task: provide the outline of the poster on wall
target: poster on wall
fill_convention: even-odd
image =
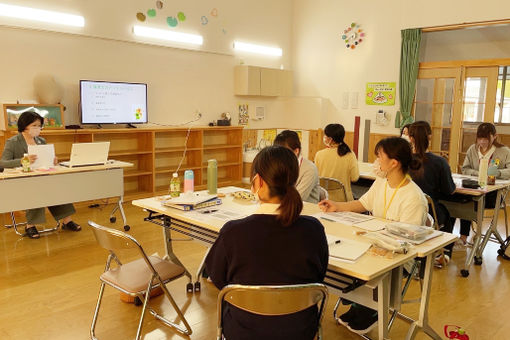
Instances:
[[[368,82],[366,88],[366,92],[365,103],[368,105],[379,105],[390,106],[395,105],[396,83],[394,82]]]
[[[238,120],[238,124],[241,125],[248,125],[249,115],[248,108],[248,104],[239,104],[238,107],[239,116]]]

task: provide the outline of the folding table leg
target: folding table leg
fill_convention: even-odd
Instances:
[[[186,291],[189,293],[193,293],[194,287],[193,289],[192,276],[188,270],[177,257],[173,250],[172,243],[171,230],[168,228],[171,224],[171,219],[168,217],[164,219],[164,223],[165,227],[163,229],[163,234],[165,242],[165,248],[166,254],[165,258],[171,261],[171,262],[184,268],[185,272],[185,276],[189,278],[189,282],[186,286]]]

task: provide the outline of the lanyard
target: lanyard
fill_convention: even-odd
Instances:
[[[407,178],[407,174],[402,181],[399,184],[393,193],[387,206],[386,203],[386,194],[388,182],[386,180],[385,184],[384,201],[384,214],[383,218],[386,219],[386,214],[398,190],[406,180]]]

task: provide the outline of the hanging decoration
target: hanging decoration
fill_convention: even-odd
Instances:
[[[346,48],[353,49],[355,49],[365,38],[365,34],[361,28],[360,29],[360,25],[353,22],[350,26],[344,30],[341,36],[342,40],[344,40],[345,44],[346,44]]]

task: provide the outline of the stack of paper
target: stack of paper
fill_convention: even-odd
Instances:
[[[200,193],[191,193],[189,194],[183,194],[179,197],[175,197],[161,201],[161,204],[167,207],[175,208],[186,211],[199,209],[221,204],[223,202],[215,195],[211,195]]]

